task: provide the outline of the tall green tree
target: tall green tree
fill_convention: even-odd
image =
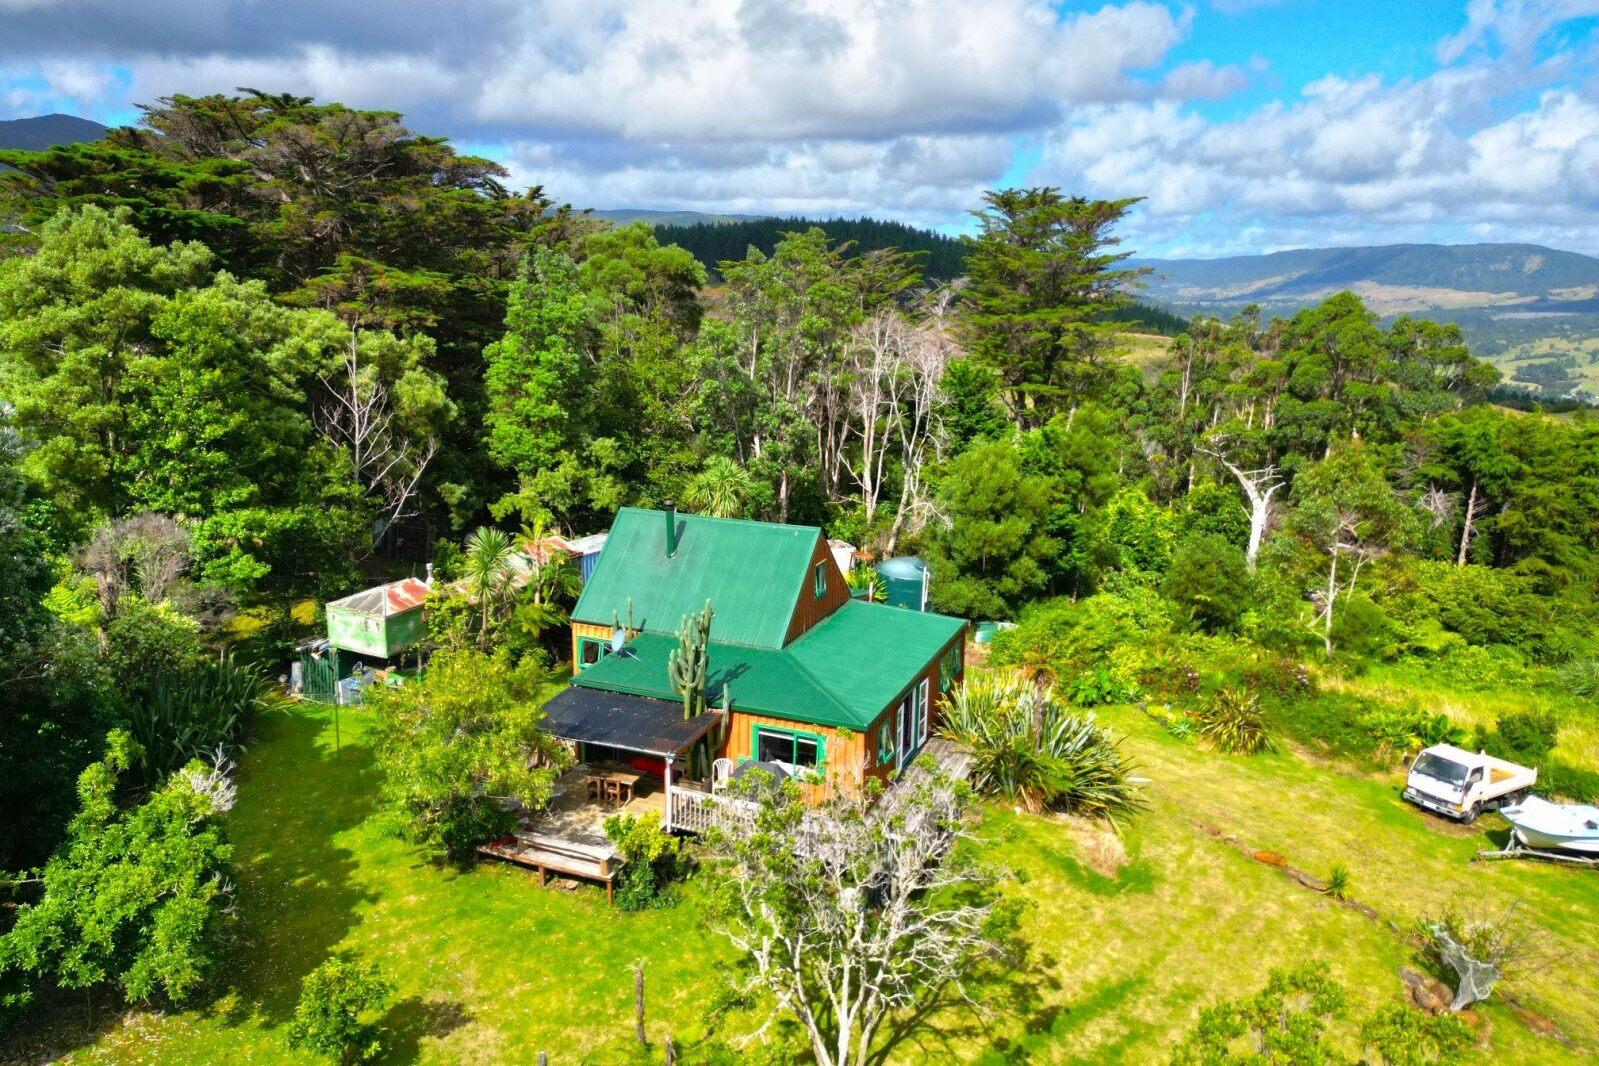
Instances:
[[[202,575],[244,591],[274,571],[288,580],[339,580],[369,544],[364,532],[387,507],[379,485],[363,482],[349,461],[354,443],[317,418],[330,399],[324,381],[344,369],[350,332],[327,312],[286,308],[273,301],[262,284],[211,271],[211,255],[194,244],[154,248],[129,225],[125,211],[114,215],[93,207],[63,213],[43,227],[35,255],[0,261],[0,383],[13,405],[9,420],[29,446],[20,467],[70,538],[99,522],[140,508],[179,515],[193,525],[193,546]],[[395,380],[396,415],[417,407],[448,412],[444,401],[417,398],[440,387],[436,376],[414,369]],[[374,362],[404,343],[376,332],[356,348]]]
[[[1065,411],[1101,394],[1111,379],[1116,325],[1105,316],[1130,302],[1125,290],[1140,272],[1118,266],[1129,254],[1113,251],[1118,242],[1111,232],[1137,199],[1101,201],[1065,197],[1054,187],[997,190],[985,194],[986,208],[973,213],[979,228],[968,244],[967,343],[972,356],[999,374],[1005,400],[1016,426],[1026,429],[1041,424],[1057,411]]]
[[[409,837],[459,859],[470,857],[473,846],[510,830],[517,821],[506,804],[512,800],[526,810],[537,810],[550,800],[556,776],[570,759],[563,747],[539,726],[545,677],[531,662],[513,667],[506,660],[471,650],[436,654],[425,677],[412,684],[375,690],[369,701],[378,718],[377,759],[383,774],[380,799],[396,826]]]
[[[1008,442],[975,445],[949,464],[941,481],[936,505],[945,521],[934,523],[925,534],[926,557],[932,572],[931,599],[938,610],[970,618],[1008,618],[1044,589],[1060,545],[1046,532],[1051,503],[1047,480],[1024,472],[1020,455]]]
[[[529,521],[547,504],[559,515],[569,514],[581,502],[584,472],[573,460],[585,428],[587,384],[584,375],[595,342],[590,302],[579,285],[577,265],[564,253],[540,249],[529,259],[511,292],[504,336],[485,350],[486,428],[490,458],[516,478],[517,490],[501,498],[495,508],[501,515],[517,509]]]

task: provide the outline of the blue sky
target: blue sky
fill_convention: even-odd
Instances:
[[[404,111],[410,125],[501,159],[518,183],[536,183],[582,206],[882,216],[957,231],[989,187],[1046,183],[1092,197],[1144,196],[1124,228],[1124,240],[1143,254],[1220,255],[1342,243],[1528,241],[1599,254],[1599,0],[1338,0],[1220,0],[1050,4],[1042,0],[650,0],[590,0],[583,4],[530,1],[165,0],[158,5],[111,0],[0,0],[0,118],[63,110],[117,124],[137,118],[136,102],[245,85]]]

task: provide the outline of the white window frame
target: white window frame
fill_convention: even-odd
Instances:
[[[896,731],[896,770],[902,770],[907,763],[913,760],[927,740],[930,726],[930,680],[924,677],[911,688],[895,707]]]

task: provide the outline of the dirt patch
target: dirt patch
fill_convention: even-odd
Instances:
[[[1310,890],[1324,895],[1328,901],[1358,912],[1375,921],[1381,920],[1379,914],[1369,906],[1347,898],[1339,898],[1328,893],[1328,883],[1322,879],[1290,865],[1287,859],[1276,853],[1251,847],[1235,836],[1225,833],[1215,824],[1195,821],[1195,826],[1257,862],[1277,869],[1294,882]]]
[[[1058,818],[1076,844],[1080,861],[1096,873],[1108,878],[1114,878],[1131,862],[1121,836],[1102,821],[1062,815]]]
[[[1569,1036],[1565,1034],[1553,1020],[1532,1010],[1507,994],[1503,998],[1517,1018],[1532,1032],[1539,1036],[1554,1040],[1569,1048],[1576,1049],[1577,1045]]]
[[[1457,839],[1463,839],[1482,835],[1481,827],[1473,825],[1467,825],[1435,815],[1418,807],[1414,809],[1426,827],[1437,834]]]

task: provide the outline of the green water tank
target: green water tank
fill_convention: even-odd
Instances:
[[[927,611],[930,582],[930,570],[922,559],[915,557],[896,557],[878,564],[876,570],[885,587],[886,601],[888,605],[920,611]]]

